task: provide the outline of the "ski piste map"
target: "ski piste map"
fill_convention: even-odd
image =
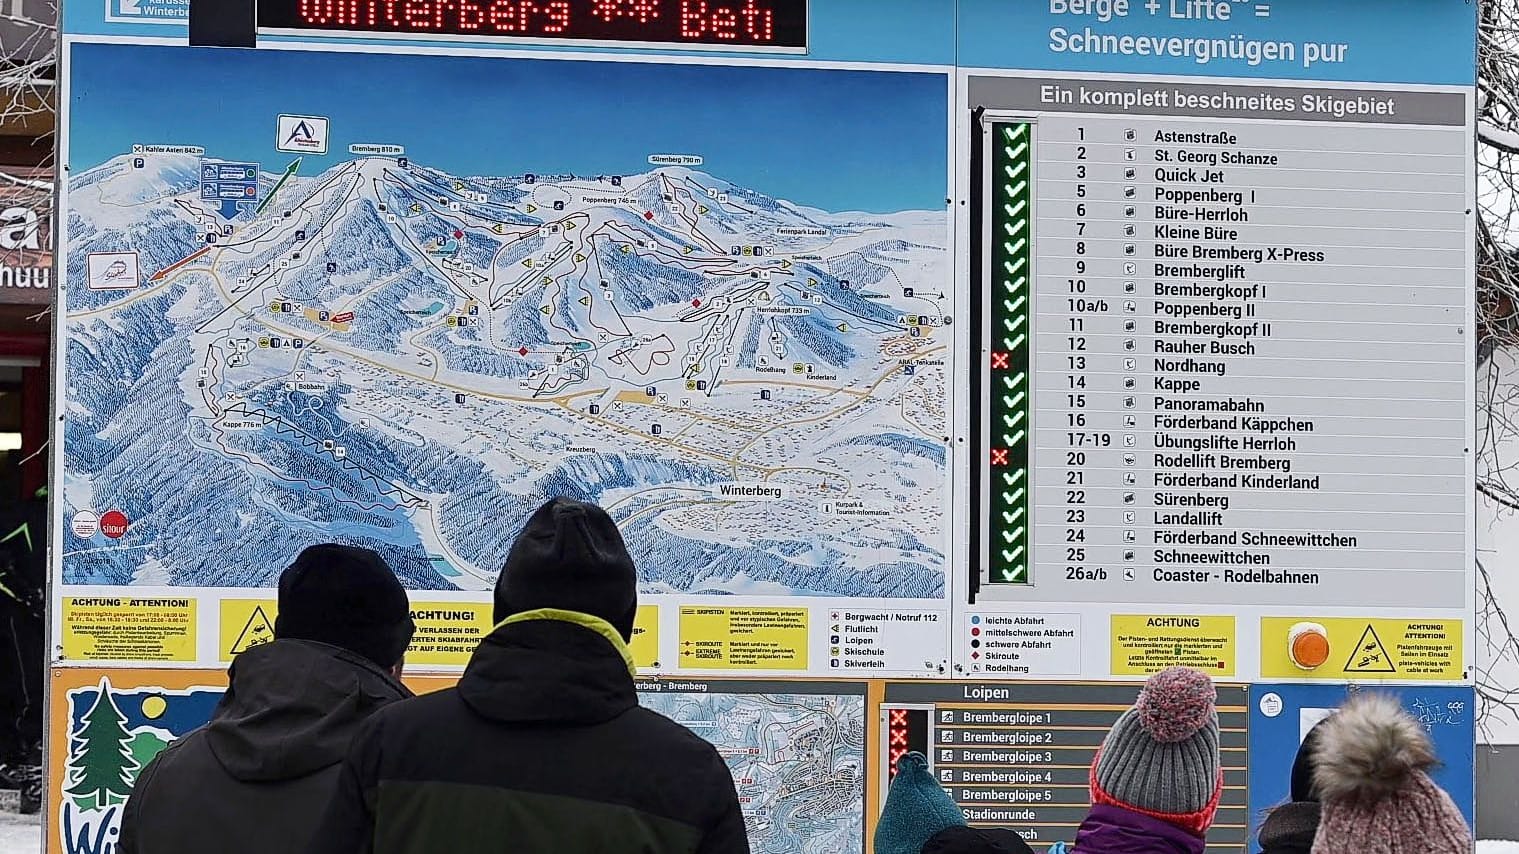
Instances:
[[[266,140],[230,151],[199,144],[211,119],[183,120],[171,146],[130,138],[99,144],[100,160],[70,162],[64,518],[117,513],[117,530],[66,525],[65,583],[96,586],[267,588],[301,547],[333,538],[377,548],[413,589],[488,591],[525,516],[551,495],[597,501],[615,516],[641,573],[641,593],[942,598],[945,586],[950,259],[944,210],[828,211],[722,178],[729,151],[645,151],[641,172],[586,162],[556,170],[512,156],[520,126],[503,127],[492,174],[461,173],[416,157],[400,122],[386,139],[356,135],[341,107],[320,113],[295,107],[255,116]],[[723,68],[779,90],[794,84],[770,75],[811,75],[812,85],[856,84],[871,72]],[[716,96],[634,84],[639,110]],[[746,160],[765,156],[768,132],[725,135]],[[926,75],[922,113],[942,122],[942,79]],[[405,62],[406,73],[467,59],[364,56],[364,62]],[[615,124],[566,131],[598,138],[626,164]],[[536,62],[543,87],[584,62]],[[692,78],[692,67],[648,65],[639,72]],[[878,104],[831,121],[867,123]],[[322,55],[289,53],[280,63],[324,62]],[[429,121],[442,121],[425,103],[407,102]],[[796,114],[793,134],[822,117]],[[698,104],[693,123],[720,120]],[[626,93],[604,89],[607,110]]]
[[[671,693],[641,693],[640,704],[679,722],[715,745],[733,773],[753,850],[773,852],[834,852],[863,850],[864,756],[864,696],[857,694],[821,695]]]

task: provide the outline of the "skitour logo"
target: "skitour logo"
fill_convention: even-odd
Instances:
[[[329,119],[322,117],[291,115],[280,115],[278,119],[276,147],[281,151],[302,153],[325,154],[328,148]]]

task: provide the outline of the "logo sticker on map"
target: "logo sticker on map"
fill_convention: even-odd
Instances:
[[[71,530],[75,537],[87,540],[93,538],[99,530],[100,520],[98,515],[92,511],[83,510],[76,513],[71,520]]]
[[[279,115],[277,126],[277,150],[287,152],[325,154],[328,148],[329,118],[295,115]]]

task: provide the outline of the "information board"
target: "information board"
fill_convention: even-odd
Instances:
[[[1108,729],[1139,695],[1132,684],[924,682],[886,683],[879,716],[884,733],[877,772],[886,786],[902,750],[911,748],[928,756],[931,770],[974,825],[1017,830],[1038,851],[1059,842],[1074,843],[1076,830],[1091,807],[1088,786],[1091,766]],[[1210,850],[1239,852],[1245,848],[1248,810],[1246,773],[1248,700],[1245,686],[1219,685],[1220,752],[1225,779],[1217,816],[1208,835]]]
[[[956,669],[969,674],[1046,677],[1139,675],[1176,659],[1224,678],[1469,680],[1474,585],[1473,450],[1474,110],[1469,47],[1389,75],[1364,42],[1377,31],[1334,31],[1337,11],[1314,17],[1284,4],[1049,4],[1002,9],[962,2],[960,53],[963,272],[970,287],[971,408],[966,422],[976,455],[964,493],[974,510],[955,648]],[[1402,652],[1378,648],[1377,632],[1413,639]],[[1327,650],[1304,658],[1292,646],[1307,635]],[[1019,35],[1002,48],[983,35],[1000,27]],[[1041,63],[1011,58],[1017,46],[1047,58]]]
[[[256,49],[188,47],[184,2],[63,3],[56,289],[49,845],[59,854],[111,839],[126,786],[64,796],[90,707],[116,708],[135,764],[205,719],[237,654],[274,640],[277,576],[305,546],[334,539],[379,550],[408,588],[418,632],[406,660],[419,691],[448,687],[491,625],[491,588],[528,513],[559,494],[606,506],[638,565],[640,603],[631,644],[643,702],[711,740],[731,764],[757,849],[865,853],[897,757],[920,748],[972,823],[1009,827],[1042,844],[1070,840],[1087,807],[1084,769],[1146,675],[1180,663],[1218,682],[1227,789],[1209,850],[1247,852],[1257,815],[1275,801],[1289,715],[1323,708],[1361,682],[1391,685],[1433,728],[1456,796],[1472,762],[1453,710],[1473,690],[1474,562],[1475,5],[1449,0],[1388,9],[1370,0],[966,1],[805,2],[260,3]],[[153,87],[119,72],[151,67]]]
[[[197,593],[199,622],[162,652],[150,640],[64,647],[70,661],[224,661],[256,613],[233,603],[259,599],[301,547],[335,537],[378,549],[413,590],[424,628],[441,619],[475,638],[489,627],[489,592],[523,519],[549,496],[566,494],[602,503],[618,521],[642,575],[644,666],[663,671],[933,674],[947,669],[950,338],[950,233],[946,71],[677,62],[619,62],[620,88],[598,85],[605,62],[582,59],[447,57],[415,52],[331,53],[88,43],[72,47],[72,85],[93,94],[70,107],[70,282],[62,304],[66,371],[79,378],[112,361],[129,382],[63,384],[61,591],[91,606],[108,627],[121,592]],[[235,121],[196,111],[124,124],[110,106],[117,67],[135,57],[161,64],[167,100],[189,103],[216,97],[212,67],[262,84]],[[627,116],[637,132],[590,135],[567,153],[533,135],[512,135],[481,156],[472,140],[492,135],[496,114],[530,113],[577,100],[594,115]],[[732,94],[820,129],[788,144],[712,126]],[[401,92],[311,91],[306,80],[407,80],[412,130],[390,122]],[[868,178],[896,158],[881,123],[899,127],[924,155],[887,187]],[[440,632],[426,630],[408,659],[425,666],[462,666],[472,645],[435,650]],[[833,152],[849,150],[860,174],[830,177]],[[772,181],[779,156],[793,160],[778,183]]]

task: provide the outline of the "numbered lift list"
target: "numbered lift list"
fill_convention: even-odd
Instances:
[[[983,554],[978,599],[1285,604],[1328,600],[1374,606],[1461,607],[1467,553],[1471,224],[1467,103],[1464,94],[1080,80],[972,78],[970,105],[980,111],[982,316]]]

